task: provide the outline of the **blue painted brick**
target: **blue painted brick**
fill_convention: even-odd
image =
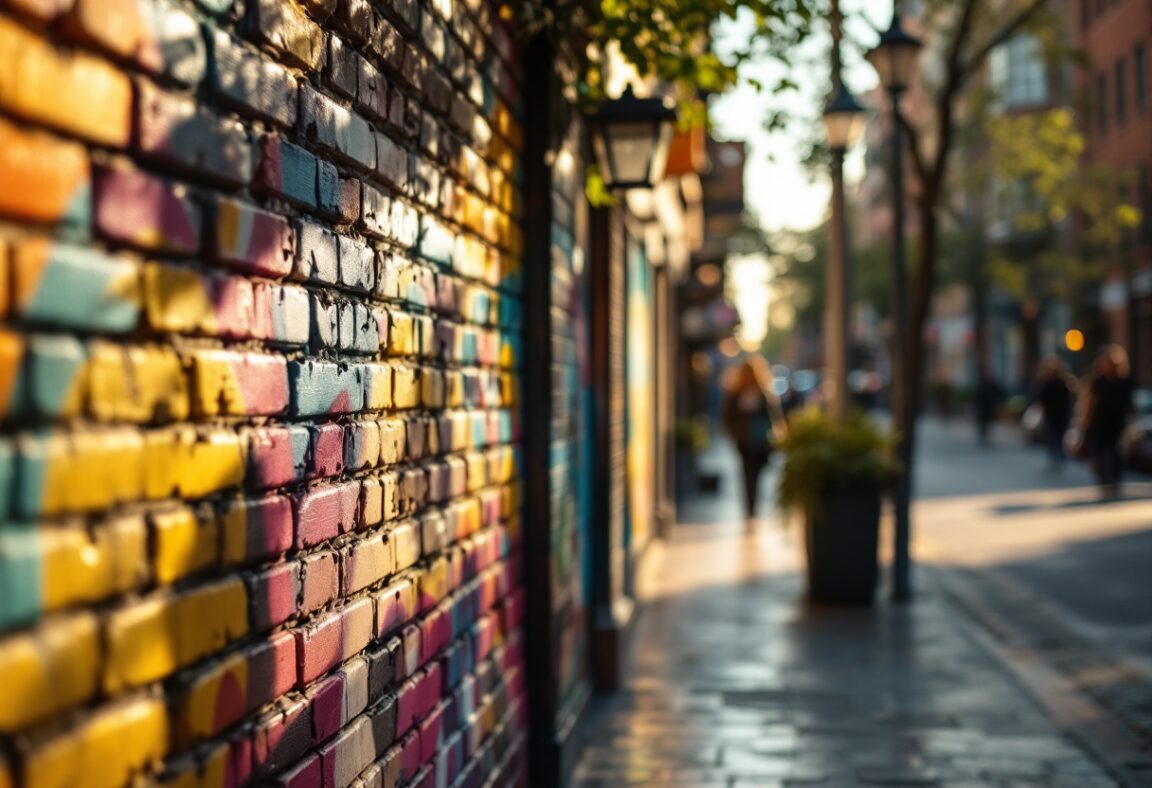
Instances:
[[[36,620],[41,612],[40,590],[41,586],[38,530],[35,524],[0,524],[0,631]]]
[[[363,407],[364,390],[363,385],[363,370],[360,366],[332,362],[312,361],[294,361],[289,363],[289,378],[292,414],[298,416],[311,416],[359,412]]]
[[[273,135],[264,135],[258,142],[258,160],[253,186],[256,191],[284,198],[306,208],[315,208],[317,204],[317,159],[305,150]]]
[[[76,379],[82,370],[86,354],[83,346],[77,338],[67,335],[52,336],[33,336],[28,339],[23,392],[27,411],[38,416],[52,418],[60,416],[64,407],[70,403],[76,407],[75,394],[84,381]]]
[[[338,304],[324,294],[312,294],[311,299],[312,308],[311,313],[312,337],[312,344],[315,349],[337,348],[340,343],[340,326]]]

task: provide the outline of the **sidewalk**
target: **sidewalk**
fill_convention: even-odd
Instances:
[[[684,508],[696,525],[681,524],[650,577],[640,579],[645,606],[635,635],[632,672],[623,691],[600,702],[589,722],[585,753],[576,773],[577,786],[660,785],[664,786],[889,785],[1002,785],[1089,786],[1114,784],[1089,758],[1060,736],[1026,694],[971,636],[970,623],[929,582],[921,582],[916,603],[897,607],[881,599],[872,610],[812,608],[803,603],[803,566],[798,550],[799,529],[784,530],[775,519],[762,522],[759,533],[746,538],[732,517],[724,490],[711,503],[702,499]],[[720,453],[711,458],[724,473],[732,462]]]

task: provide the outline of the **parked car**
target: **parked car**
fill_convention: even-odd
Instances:
[[[1134,394],[1133,401],[1136,415],[1126,428],[1121,438],[1121,452],[1127,468],[1133,471],[1152,475],[1152,389],[1138,389]]]

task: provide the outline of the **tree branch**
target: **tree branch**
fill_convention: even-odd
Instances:
[[[912,126],[902,112],[895,112],[895,118],[907,140],[907,147],[913,169],[918,179],[922,182],[928,177],[929,173],[921,147],[921,138],[919,130]]]
[[[981,47],[969,58],[965,61],[960,70],[962,78],[966,78],[972,72],[978,69],[993,49],[1005,43],[1017,33],[1043,9],[1048,5],[1049,0],[1033,0],[1030,4],[1020,11],[1018,15],[1004,25]]]

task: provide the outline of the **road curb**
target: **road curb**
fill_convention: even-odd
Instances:
[[[1120,716],[1086,691],[1082,684],[1055,667],[1032,645],[1027,632],[995,608],[975,581],[956,569],[936,565],[929,568],[932,580],[952,603],[969,617],[969,634],[982,649],[999,663],[1060,730],[1090,754],[1122,786],[1152,785],[1152,731],[1147,731]],[[1101,659],[1117,663],[1120,670],[1130,667],[1114,655],[1102,655]],[[1069,630],[1068,636],[1080,642],[1082,647],[1091,648],[1080,634]],[[1147,679],[1144,670],[1139,670],[1140,678]],[[1011,582],[998,577],[992,582]]]

